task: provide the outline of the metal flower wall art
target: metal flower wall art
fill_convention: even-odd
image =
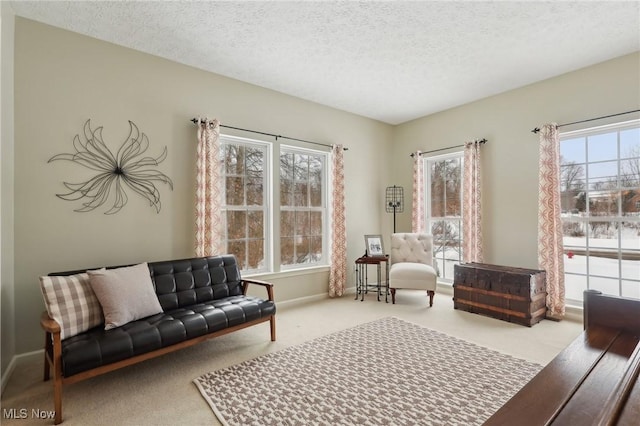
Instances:
[[[161,155],[155,158],[144,155],[150,146],[147,136],[139,131],[137,126],[129,120],[130,129],[128,137],[114,155],[104,142],[102,136],[102,126],[92,130],[88,119],[84,126],[83,139],[77,134],[73,140],[74,153],[65,153],[56,155],[47,162],[64,160],[73,162],[95,172],[94,176],[85,182],[74,183],[62,182],[70,192],[55,195],[63,200],[74,201],[83,199],[82,207],[74,211],[79,212],[89,212],[108,203],[110,207],[104,214],[116,214],[127,204],[128,199],[127,192],[130,191],[144,197],[159,213],[161,208],[160,195],[155,183],[160,182],[168,185],[173,190],[173,183],[169,177],[154,169],[168,157],[166,145]]]

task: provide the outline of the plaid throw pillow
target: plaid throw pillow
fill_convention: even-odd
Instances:
[[[40,283],[48,315],[61,325],[61,339],[66,339],[103,323],[104,320],[102,310],[97,298],[90,285],[89,276],[86,272],[77,275],[63,276],[40,276]]]

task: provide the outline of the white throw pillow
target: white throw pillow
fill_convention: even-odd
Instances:
[[[139,319],[163,312],[162,308],[156,296],[147,263],[146,262],[135,266],[95,271],[88,271],[91,286],[101,304],[105,319],[105,330],[109,330]]]
[[[103,313],[99,302],[90,284],[89,275],[84,273],[66,276],[40,276],[40,285],[48,315],[61,326],[61,340],[71,337],[103,323]]]

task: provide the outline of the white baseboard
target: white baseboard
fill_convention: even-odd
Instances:
[[[325,299],[329,297],[327,293],[319,294],[292,299],[284,301],[276,302],[277,309],[284,309],[289,308],[307,303]]]
[[[328,292],[319,294],[297,298],[279,302],[277,302],[277,308],[281,309],[284,308],[288,308],[300,305],[307,303],[321,300],[329,298]],[[349,288],[345,288],[344,294],[355,294],[355,287],[351,287]]]
[[[3,394],[6,386],[12,374],[15,369],[16,363],[16,356],[13,356],[7,368],[4,372],[2,376],[1,383],[0,394]]]
[[[40,357],[44,357],[44,349],[33,351],[13,356],[7,368],[2,377],[0,394],[3,393],[16,367],[21,364],[32,360],[32,358]]]
[[[451,283],[446,283],[438,282],[436,291],[437,293],[441,293],[453,296],[453,288]]]
[[[584,311],[582,307],[573,306],[567,305],[565,308],[565,319],[568,320],[582,323],[584,319]]]

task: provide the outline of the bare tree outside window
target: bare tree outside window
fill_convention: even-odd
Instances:
[[[562,155],[560,158],[561,184],[561,207],[563,212],[570,212],[577,213],[585,210],[586,203],[585,184],[585,166],[574,161],[567,161]]]
[[[462,258],[462,167],[463,153],[457,153],[443,157],[433,157],[425,159],[426,180],[429,193],[427,197],[427,221],[429,232],[433,235],[434,255],[441,279],[450,282],[453,278],[453,265],[460,263]]]
[[[325,186],[327,171],[327,157],[325,153],[289,148],[282,150],[280,156],[280,249],[281,265],[286,266],[312,264],[320,262],[325,258],[324,233],[326,226]]]
[[[279,171],[273,183],[275,190],[279,189],[280,206],[270,207],[270,189],[268,185],[271,176],[270,143],[231,136],[221,135],[220,157],[222,176],[222,194],[226,252],[235,255],[242,272],[263,272],[286,269],[328,262],[326,237],[327,219],[328,153],[286,146],[279,146]],[[278,258],[269,252],[272,224],[280,224],[279,242],[280,246],[280,264],[271,264]]]
[[[221,158],[224,184],[223,191],[224,196],[223,215],[225,222],[227,252],[236,256],[240,268],[244,271],[264,270],[266,266],[265,248],[266,236],[266,178],[268,167],[265,146],[246,142],[227,141],[223,137],[221,147]]]
[[[627,149],[625,157],[621,161],[621,203],[623,216],[633,216],[640,215],[640,146],[634,146]]]
[[[579,190],[584,189],[584,166],[573,161],[566,161],[563,156],[560,156],[561,172],[561,177],[562,191]]]

